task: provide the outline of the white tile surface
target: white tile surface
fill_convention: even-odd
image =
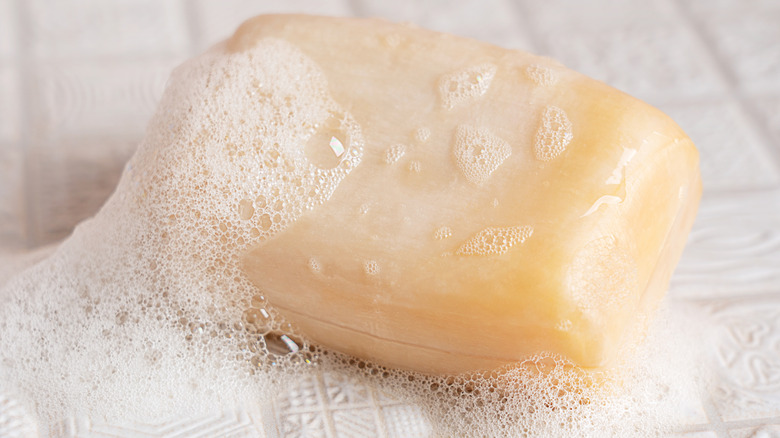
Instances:
[[[17,36],[17,12],[15,6],[14,0],[0,0],[0,66],[6,63],[10,63],[11,57],[16,54],[18,49]]]
[[[672,282],[672,294],[706,311],[712,324],[712,362],[719,374],[712,412],[695,403],[690,406],[691,431],[673,437],[777,437],[780,413],[780,221],[780,2],[773,0],[675,0],[646,1],[490,0],[484,2],[435,0],[386,2],[379,0],[125,0],[108,2],[100,0],[0,0],[0,253],[63,238],[82,219],[93,214],[113,189],[124,163],[141,137],[170,69],[182,59],[230,35],[243,20],[257,14],[276,12],[377,16],[480,39],[513,48],[530,49],[554,56],[570,66],[660,106],[681,124],[699,146],[706,195],[687,249]],[[233,411],[212,417],[148,425],[120,425],[78,420],[63,426],[61,436],[93,436],[110,433],[120,436],[152,435],[163,430],[182,435],[221,436],[220,427],[236,436],[429,436],[431,430],[418,409],[361,385],[322,375],[303,382],[283,395],[261,417]]]
[[[676,297],[701,299],[762,293],[778,293],[780,282],[780,220],[780,191],[771,191],[756,193],[740,193],[733,195],[705,196],[682,258],[672,279],[671,291]]]
[[[771,145],[765,143],[749,123],[749,117],[735,104],[715,100],[715,101],[662,105],[661,109],[669,115],[682,127],[695,143],[699,151],[703,183],[708,192],[725,190],[754,189],[780,186],[780,171],[770,151]]]
[[[21,134],[20,120],[21,118],[21,105],[20,84],[17,69],[12,66],[5,66],[0,62],[0,142],[15,143],[19,141]]]
[[[774,154],[776,158],[776,162],[780,163],[780,93],[773,96],[760,96],[752,101],[758,114],[758,119],[760,123],[771,137],[772,145],[770,149]]]
[[[406,0],[390,2],[379,0],[367,0],[356,3],[360,6],[357,11],[361,16],[382,18],[396,22],[409,22],[430,29],[478,39],[511,48],[531,50],[532,44],[528,38],[528,32],[521,16],[522,10],[503,0],[490,0],[478,2],[461,0],[455,1],[438,0],[421,2],[412,0]]]
[[[732,14],[720,16],[716,19],[704,21],[702,25],[716,50],[722,63],[735,79],[737,87],[746,91],[759,94],[770,90],[776,92],[780,90],[780,50],[777,50],[777,42],[780,38],[780,9],[749,9]]]
[[[32,123],[35,130],[34,139],[55,139],[61,136],[70,136],[120,133],[141,136],[158,102],[170,72],[183,58],[153,59],[117,62],[106,62],[99,60],[41,63],[36,75],[32,78],[34,89],[31,101],[33,108]]]
[[[55,2],[43,0],[32,0],[24,3],[29,11],[31,26],[29,30],[31,51],[38,59],[74,59],[101,56],[114,57],[171,53],[184,51],[188,42],[188,30],[182,8],[182,0],[126,0],[107,2],[99,0],[60,0]]]
[[[780,417],[780,352],[777,348],[780,343],[780,308],[774,295],[764,298],[751,298],[732,300],[715,301],[705,306],[714,324],[711,335],[714,347],[711,351],[714,356],[713,361],[716,365],[717,381],[713,398],[720,413],[725,421],[739,421]]]
[[[721,96],[724,92],[723,84],[688,29],[670,25],[621,28],[607,27],[601,31],[563,33],[558,30],[546,31],[542,36],[550,56],[560,60],[567,66],[600,80],[655,105],[667,102],[678,102],[709,97]]]
[[[711,431],[699,431],[695,432],[685,432],[671,435],[667,438],[718,438],[718,436],[715,432]]]
[[[531,0],[521,0],[533,23],[533,28],[541,34],[561,34],[561,36],[583,33],[599,33],[609,30],[642,27],[650,25],[665,25],[677,22],[678,16],[673,0],[660,0],[649,2],[629,2],[618,0],[593,0],[585,2],[581,2],[566,0],[549,0],[542,2]]]
[[[780,421],[779,424],[762,426],[757,426],[739,429],[731,430],[730,435],[731,438],[780,438]]]
[[[13,144],[7,144],[0,142],[0,243],[0,248],[4,248],[8,251],[24,248],[26,227],[24,188],[24,158],[21,148]]]
[[[230,36],[243,21],[256,15],[278,13],[301,13],[319,15],[343,16],[353,14],[346,0],[330,0],[326,1],[308,0],[273,1],[231,0],[219,1],[209,0],[194,0],[192,4],[194,10],[197,46],[202,49]]]

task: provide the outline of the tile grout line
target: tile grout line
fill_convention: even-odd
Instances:
[[[377,389],[371,386],[366,387],[369,391],[372,408],[373,408],[374,418],[379,430],[378,431],[380,438],[386,438],[390,437],[389,431],[386,420],[383,407],[380,403],[378,399],[378,393]]]
[[[705,53],[709,61],[715,68],[725,86],[726,95],[745,117],[745,121],[750,131],[758,137],[762,151],[766,153],[773,158],[773,164],[776,171],[780,172],[780,148],[771,147],[775,142],[771,134],[767,130],[758,118],[750,99],[738,86],[739,80],[719,55],[715,46],[714,46],[700,22],[695,18],[681,0],[671,0],[678,12],[678,16],[683,20]]]
[[[724,423],[710,395],[707,397],[702,399],[702,405],[709,422],[711,429],[716,435],[719,438],[729,438],[728,428]]]
[[[328,399],[327,388],[324,375],[322,372],[318,372],[315,377],[316,387],[316,391],[322,408],[320,412],[323,416],[324,424],[327,436],[332,438],[336,438],[338,435],[331,412]]]

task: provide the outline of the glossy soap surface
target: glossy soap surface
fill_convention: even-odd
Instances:
[[[663,296],[693,220],[701,192],[697,151],[682,129],[657,109],[545,58],[461,38],[375,20],[266,16],[247,21],[226,44],[229,51],[245,52],[267,37],[287,40],[316,62],[324,72],[332,98],[349,111],[363,132],[363,158],[324,204],[310,209],[284,231],[248,251],[242,260],[245,271],[279,312],[317,343],[385,365],[429,373],[452,373],[489,369],[542,352],[562,353],[584,368],[602,367],[614,360],[622,344],[631,344]],[[324,127],[316,126],[302,148],[310,162],[323,169],[338,166],[350,139],[334,113]]]

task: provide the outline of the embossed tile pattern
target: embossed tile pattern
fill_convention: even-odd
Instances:
[[[780,347],[780,306],[777,306],[777,296],[763,298],[752,298],[711,302],[705,306],[717,329],[712,335],[714,361],[718,377],[713,398],[724,420],[729,421],[780,417]]]
[[[686,248],[672,280],[671,293],[678,297],[702,299],[765,293],[775,293],[780,300],[780,226],[780,190],[758,193],[714,196],[705,196]]]
[[[759,135],[748,122],[746,114],[733,104],[721,101],[707,101],[694,103],[661,105],[661,108],[677,122],[688,134],[697,146],[700,153],[700,161],[703,183],[708,192],[724,190],[749,189],[776,187],[780,184],[780,172],[774,158]]]
[[[704,311],[710,323],[711,363],[718,375],[714,390],[690,404],[690,426],[673,437],[780,437],[780,78],[780,2],[773,0],[546,1],[522,0],[455,1],[305,0],[280,1],[262,0],[58,0],[0,0],[0,254],[55,241],[69,234],[75,224],[94,213],[112,191],[124,163],[134,149],[157,102],[171,67],[229,35],[242,20],[259,13],[282,12],[369,16],[410,23],[556,57],[568,65],[659,106],[679,122],[699,146],[705,190],[703,203],[686,251],[672,281],[671,295]],[[329,437],[428,437],[432,429],[418,408],[337,374],[313,375],[273,400],[257,400],[262,416],[245,411],[229,411],[197,419],[175,419],[157,424],[105,424],[85,418],[69,418],[50,434],[63,437],[134,436]],[[29,419],[0,391],[0,436],[10,435]]]
[[[723,90],[721,82],[708,66],[706,57],[701,55],[697,42],[683,26],[659,25],[649,27],[637,27],[606,29],[600,32],[556,33],[545,31],[544,39],[550,55],[569,67],[606,82],[630,94],[656,105],[664,102],[694,99],[721,94]]]
[[[140,140],[147,122],[152,115],[171,70],[184,59],[180,58],[149,59],[107,63],[98,61],[41,63],[38,72],[33,78],[33,94],[31,103],[34,113],[31,120],[35,129],[33,139],[79,136],[84,133],[97,134],[131,133]]]
[[[780,53],[777,49],[777,43],[780,39],[780,10],[764,9],[757,8],[743,10],[738,13],[719,16],[714,19],[701,22],[706,35],[712,42],[722,63],[734,78],[739,88],[749,92],[759,94],[768,91],[780,92]]]
[[[99,0],[59,1],[32,0],[24,3],[30,18],[30,49],[34,56],[44,59],[75,59],[97,56],[132,56],[168,53],[179,53],[186,48],[187,38],[185,17],[182,0],[127,0],[108,2]]]
[[[426,28],[478,39],[511,48],[531,50],[532,45],[528,38],[528,30],[518,12],[517,7],[510,2],[502,0],[491,0],[476,2],[458,1],[454,2],[443,0],[421,2],[412,0],[406,0],[390,2],[379,0],[365,0],[356,3],[359,15],[367,17],[379,17],[398,22],[409,22]],[[487,27],[484,23],[491,23]]]
[[[259,14],[282,13],[299,13],[336,16],[351,15],[351,10],[346,0],[330,0],[324,1],[308,0],[265,1],[243,0],[227,0],[223,1],[205,0],[194,0],[192,5],[193,25],[197,31],[195,42],[201,47],[206,47],[231,35],[240,24],[247,19]]]

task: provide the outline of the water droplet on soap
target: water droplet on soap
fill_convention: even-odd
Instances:
[[[263,307],[265,305],[266,299],[263,295],[259,294],[256,294],[252,296],[250,303],[252,307],[259,308]]]
[[[456,255],[499,255],[507,253],[514,246],[522,243],[533,234],[533,228],[530,226],[513,226],[511,227],[489,227],[484,229],[468,240],[456,251]]]
[[[400,160],[406,152],[406,146],[402,144],[397,144],[388,148],[385,152],[385,162],[388,164],[394,164]]]
[[[562,154],[573,138],[572,129],[572,125],[564,111],[558,107],[552,106],[547,106],[543,111],[540,125],[537,131],[535,143],[535,152],[536,158],[542,161],[550,161]]]
[[[512,150],[508,143],[491,133],[486,129],[463,125],[457,126],[454,148],[456,163],[468,181],[481,186],[490,176],[511,154]]]
[[[464,102],[475,98],[484,95],[490,86],[497,70],[496,66],[489,63],[485,63],[448,74],[442,77],[439,82],[439,91],[442,103],[445,108],[451,109]]]
[[[340,164],[346,151],[345,146],[347,142],[347,135],[337,117],[331,115],[325,122],[321,123],[311,135],[304,147],[304,152],[308,160],[315,166],[321,169],[332,169]]]

